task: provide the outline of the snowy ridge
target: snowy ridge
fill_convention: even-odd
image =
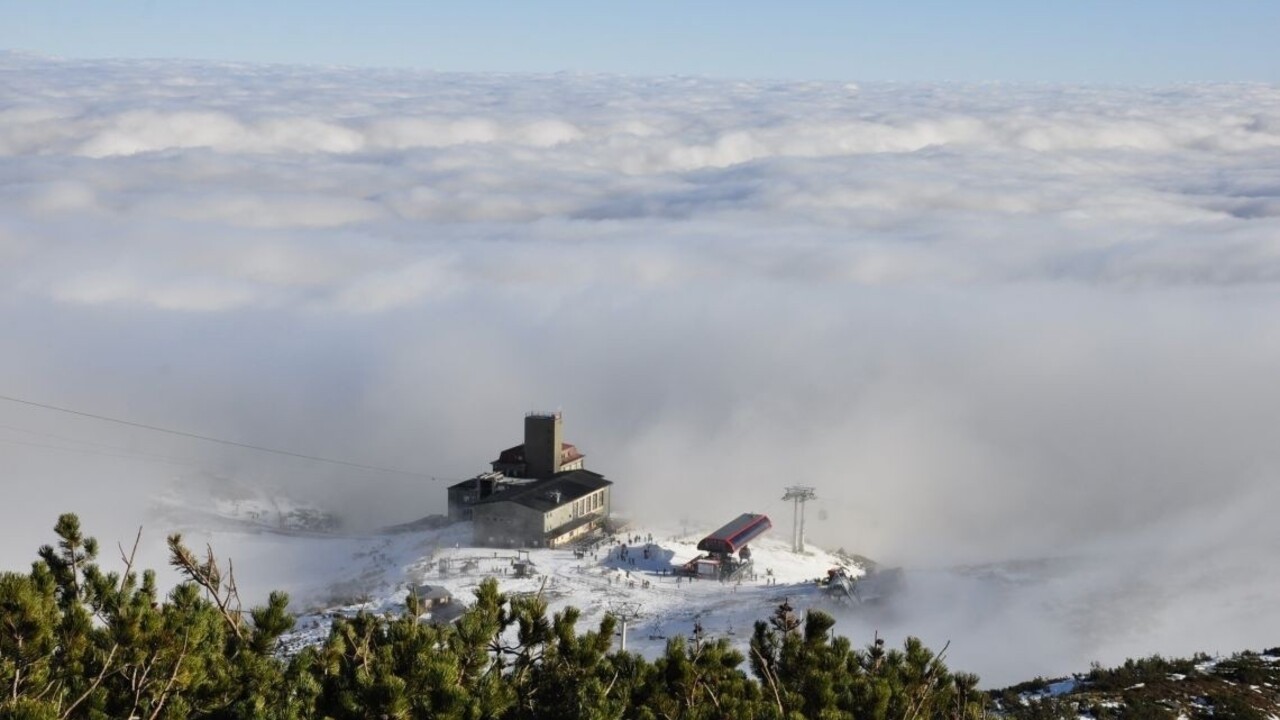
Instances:
[[[197,527],[238,527],[250,530],[263,530],[276,532],[333,534],[341,528],[341,520],[331,512],[314,504],[300,501],[285,494],[267,489],[258,484],[233,480],[201,472],[193,478],[184,478],[179,491],[175,489],[154,499],[152,511],[162,518]],[[201,490],[192,490],[193,485]]]

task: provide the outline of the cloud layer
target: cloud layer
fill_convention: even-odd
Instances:
[[[461,478],[518,439],[523,410],[563,407],[569,433],[635,514],[710,522],[745,509],[787,513],[777,499],[786,484],[815,484],[822,498],[814,539],[919,568],[1062,556],[1091,569],[1003,601],[973,601],[1046,629],[1033,647],[1056,647],[1032,671],[1059,672],[1122,653],[1202,649],[1201,637],[1250,646],[1280,632],[1280,614],[1203,612],[1225,597],[1246,600],[1280,587],[1267,567],[1280,535],[1258,509],[1276,506],[1280,410],[1280,89],[1257,84],[1144,88],[1013,85],[786,84],[581,76],[468,75],[166,62],[76,62],[0,54],[0,318],[5,326],[4,393],[264,444]],[[0,521],[21,529],[0,557],[8,567],[25,562],[58,511],[75,508],[110,525],[190,466],[273,481],[346,509],[356,523],[399,522],[441,508],[441,482],[302,465],[4,405],[0,417],[11,495]],[[1141,600],[1148,612],[1128,637],[1078,632],[1079,608],[1124,609]],[[902,627],[975,626],[974,618],[915,612]],[[1012,652],[989,639],[971,657],[979,664]],[[1181,592],[1185,581],[1222,592]]]

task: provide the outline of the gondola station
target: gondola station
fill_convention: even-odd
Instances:
[[[698,550],[706,553],[686,563],[681,569],[682,574],[703,578],[725,580],[736,580],[749,575],[752,567],[751,552],[748,544],[771,529],[772,525],[768,517],[762,514],[744,513],[701,540],[697,546]]]

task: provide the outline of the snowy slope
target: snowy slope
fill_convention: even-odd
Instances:
[[[468,547],[470,524],[460,523],[443,529],[364,539],[370,570],[359,578],[365,581],[366,601],[333,606],[304,614],[291,644],[316,641],[326,634],[330,616],[360,611],[399,612],[410,588],[416,584],[444,586],[460,601],[470,602],[475,588],[486,578],[496,578],[503,593],[545,593],[553,612],[571,605],[582,610],[581,628],[593,628],[608,611],[635,617],[628,631],[628,649],[650,656],[661,652],[669,635],[690,634],[697,621],[709,637],[727,637],[745,645],[754,621],[768,617],[776,605],[787,599],[799,610],[830,601],[816,583],[832,567],[845,566],[856,576],[863,570],[831,554],[814,549],[805,554],[793,554],[785,541],[766,537],[752,544],[758,577],[735,584],[675,577],[670,570],[697,556],[696,543],[701,536],[680,537],[646,529],[630,530],[630,536],[653,540],[630,544],[635,564],[620,558],[619,543],[628,541],[627,532],[581,554],[572,549],[528,551],[534,569],[529,577],[515,578],[512,563],[517,559],[514,551]],[[642,556],[647,546],[650,558]]]
[[[768,617],[777,605],[787,599],[799,611],[830,600],[816,582],[834,567],[844,567],[855,577],[863,570],[848,560],[811,547],[805,554],[794,553],[776,531],[751,543],[756,577],[735,583],[677,578],[671,571],[701,554],[695,545],[711,527],[699,528],[687,535],[659,528],[634,528],[588,549],[532,550],[526,554],[534,567],[528,577],[514,577],[515,551],[470,547],[472,525],[463,522],[436,528],[344,534],[324,511],[246,483],[208,477],[199,495],[187,491],[157,499],[155,510],[166,527],[183,532],[186,543],[194,548],[212,547],[219,558],[234,560],[237,583],[248,606],[262,601],[270,590],[286,590],[300,622],[286,643],[292,647],[322,640],[335,616],[359,612],[400,613],[411,587],[424,584],[447,588],[458,602],[470,604],[475,588],[486,578],[496,578],[503,593],[544,593],[553,612],[572,605],[582,611],[581,629],[594,628],[607,612],[635,618],[629,623],[628,649],[648,655],[660,653],[668,636],[691,633],[696,621],[709,637],[727,637],[745,645],[754,621]],[[623,559],[618,551],[624,541],[631,547],[629,558]],[[163,566],[160,558],[146,558],[151,566]]]

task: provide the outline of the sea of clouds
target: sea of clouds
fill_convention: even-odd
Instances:
[[[617,502],[638,518],[714,524],[743,510],[769,511],[787,532],[786,484],[818,487],[808,526],[813,540],[919,570],[914,592],[885,623],[951,645],[957,664],[1001,677],[1066,671],[1135,654],[1277,645],[1280,440],[1280,87],[1252,84],[1107,87],[1040,85],[831,84],[575,75],[481,75],[153,61],[74,61],[0,53],[0,394],[268,446],[411,470],[426,477],[360,471],[242,452],[0,401],[2,566],[22,567],[61,511],[77,510],[100,537],[130,537],[154,494],[206,472],[272,485],[340,510],[355,528],[402,522],[442,509],[445,479],[469,476],[519,438],[524,410],[564,409],[567,434],[616,485]],[[1048,560],[1043,572],[991,570],[989,563]]]

